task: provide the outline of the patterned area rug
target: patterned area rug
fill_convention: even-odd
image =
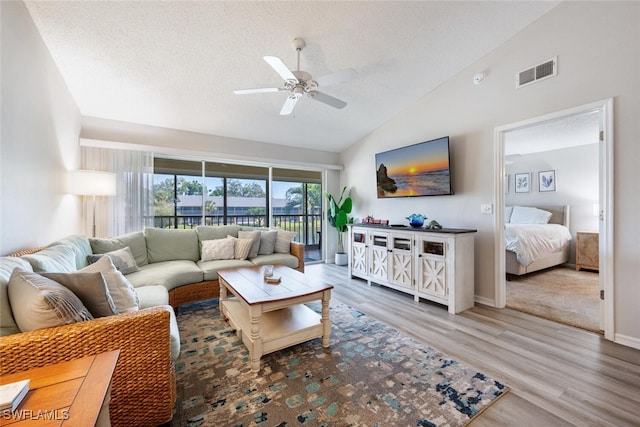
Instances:
[[[332,330],[330,348],[324,349],[318,339],[263,356],[259,373],[250,372],[248,350],[228,324],[219,319],[218,300],[210,300],[182,307],[177,317],[182,340],[181,354],[176,363],[178,390],[178,398],[172,427],[193,426],[362,426],[463,426],[508,390],[503,384],[482,374],[346,305],[332,301],[330,307]],[[320,303],[308,305],[319,313]]]

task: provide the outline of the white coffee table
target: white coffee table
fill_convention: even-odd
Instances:
[[[333,286],[325,283],[315,277],[311,277],[285,266],[275,266],[273,276],[281,276],[281,283],[271,284],[264,280],[262,267],[257,266],[226,270],[218,272],[220,288],[220,315],[229,321],[249,350],[250,356],[251,370],[257,373],[260,369],[260,359],[263,355],[322,336],[322,346],[328,348],[331,329],[329,314],[329,304]],[[303,304],[316,300],[323,302],[321,316]]]

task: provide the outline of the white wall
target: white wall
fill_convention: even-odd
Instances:
[[[493,216],[480,214],[480,203],[494,203],[494,128],[538,116],[614,97],[615,115],[614,169],[615,201],[614,223],[615,329],[618,337],[640,347],[640,309],[640,287],[637,279],[640,275],[640,229],[637,225],[637,213],[640,207],[640,160],[639,156],[640,124],[640,86],[637,79],[640,74],[640,2],[564,2],[497,49],[399,114],[377,130],[342,153],[344,168],[343,183],[351,187],[358,218],[369,214],[401,223],[407,214],[419,211],[449,227],[477,228],[475,248],[476,295],[485,301],[494,300],[495,228]],[[440,137],[451,136],[454,196],[385,200],[376,198],[374,156],[378,152]],[[516,73],[558,55],[558,76],[520,89],[514,87]],[[472,74],[482,70],[488,75],[481,85],[472,84]]]
[[[1,95],[0,196],[0,253],[5,254],[15,251],[48,243],[56,239],[79,231],[80,217],[80,200],[75,196],[66,195],[66,171],[80,167],[80,153],[78,138],[80,127],[80,114],[71,96],[23,3],[2,1],[0,5],[1,23]]]

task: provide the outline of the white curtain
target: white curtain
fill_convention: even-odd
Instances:
[[[141,231],[144,227],[153,225],[153,153],[90,147],[82,147],[83,169],[98,170],[116,173],[116,197],[99,197],[96,201],[96,237],[113,236],[136,231]],[[90,218],[90,212],[91,206],[85,203],[84,218]],[[90,227],[90,220],[84,224],[87,235],[91,235]]]

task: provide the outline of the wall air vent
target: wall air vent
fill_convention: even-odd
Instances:
[[[516,89],[557,75],[557,57],[554,58],[519,72],[516,76]]]

